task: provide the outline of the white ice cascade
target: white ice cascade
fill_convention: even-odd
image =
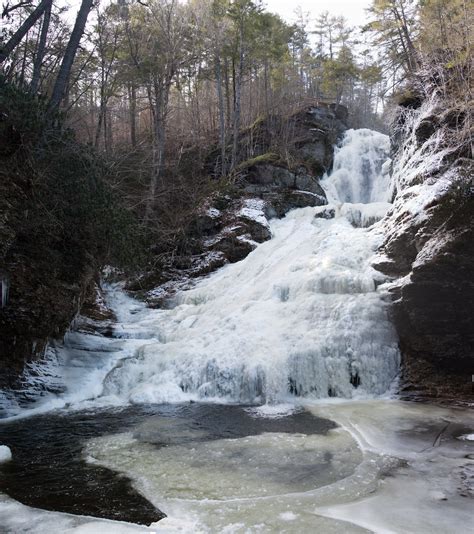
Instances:
[[[242,402],[285,401],[291,396],[320,397],[334,396],[350,398],[357,394],[383,394],[398,372],[399,360],[397,341],[380,285],[384,280],[371,266],[371,259],[382,237],[377,225],[365,228],[381,217],[387,208],[388,184],[383,167],[389,151],[388,137],[372,130],[348,130],[335,156],[334,173],[323,181],[332,204],[322,208],[305,208],[292,211],[284,219],[271,222],[272,239],[261,245],[241,262],[226,266],[191,290],[180,294],[173,309],[156,311],[141,320],[146,331],[154,330],[155,341],[151,340],[109,373],[105,381],[104,394],[114,396],[126,402],[172,402],[208,398]]]

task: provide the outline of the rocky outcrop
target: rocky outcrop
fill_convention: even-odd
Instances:
[[[169,300],[176,292],[190,287],[199,278],[210,273],[226,264],[242,260],[259,244],[271,238],[269,222],[272,218],[281,218],[294,208],[323,206],[327,204],[326,195],[319,183],[320,178],[332,167],[334,145],[346,129],[347,111],[343,106],[311,106],[287,118],[272,116],[262,119],[240,134],[239,161],[232,184],[226,191],[216,194],[200,207],[186,231],[185,253],[167,259],[160,269],[147,273],[128,283],[127,289],[139,298],[143,298],[152,306],[166,306]],[[217,167],[218,151],[212,151],[207,164],[209,173]]]
[[[127,284],[127,290],[144,299],[153,307],[161,307],[166,306],[170,298],[179,291],[189,288],[201,277],[207,275],[228,263],[234,263],[243,259],[259,244],[271,238],[271,233],[266,213],[266,203],[263,199],[241,196],[241,192],[236,198],[226,194],[208,200],[196,216],[187,232],[188,246],[191,253],[167,259],[160,270],[145,274]]]
[[[304,207],[313,207],[327,204],[326,196],[319,183],[318,179],[310,174],[304,166],[292,171],[285,167],[264,163],[250,165],[241,184],[243,192],[257,197],[265,201],[265,213],[268,218],[281,218],[292,209]]]
[[[73,258],[73,253],[65,254],[48,241],[47,234],[41,237],[33,236],[28,232],[31,202],[28,198],[31,187],[27,179],[22,179],[21,175],[3,175],[4,180],[0,188],[0,284],[1,288],[0,311],[0,388],[13,387],[27,362],[37,359],[43,355],[49,339],[62,337],[79,310],[87,289],[95,274],[92,259],[83,262],[85,256]]]
[[[62,117],[53,117],[46,109],[46,102],[1,78],[0,83],[0,388],[17,386],[19,376],[26,365],[42,356],[50,340],[61,339],[78,313],[101,264],[112,256],[111,252],[126,234],[122,221],[131,220],[106,181],[109,170],[99,155],[76,140],[72,131],[64,125]]]
[[[474,185],[472,181],[474,165],[468,144],[458,140],[459,127],[452,122],[452,111],[446,111],[441,102],[431,99],[416,108],[400,109],[393,134],[395,194],[394,206],[385,222],[386,237],[375,267],[398,280],[392,284],[394,318],[398,330],[403,358],[403,376],[402,387],[405,392],[416,392],[424,396],[467,398],[473,395],[474,350]]]

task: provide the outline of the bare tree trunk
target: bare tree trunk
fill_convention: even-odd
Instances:
[[[107,108],[107,103],[105,107],[104,120],[104,147],[107,154],[111,153],[113,146],[113,135],[112,118],[112,114],[110,108]]]
[[[98,150],[100,138],[102,132],[103,126],[105,132],[106,112],[106,104],[101,95],[101,97],[98,120],[95,135],[94,147]]]
[[[92,145],[94,142],[94,133],[96,125],[95,118],[96,113],[95,104],[96,99],[95,98],[95,92],[93,88],[92,88],[90,92],[89,98],[90,118],[90,127],[88,128],[89,132],[89,143]]]
[[[136,112],[136,88],[134,82],[129,83],[129,107],[130,129],[130,139],[132,147],[135,148],[137,144],[137,126],[136,119],[137,121]]]
[[[330,60],[332,61],[334,59],[333,48],[332,27],[330,26],[329,25],[328,32],[329,42],[329,46]]]
[[[230,92],[229,69],[228,60],[229,59],[225,58],[224,63],[225,83],[226,105],[226,122],[229,129],[231,122],[231,111],[230,96]]]
[[[219,121],[219,128],[221,151],[221,176],[224,176],[226,172],[226,139],[225,126],[224,103],[222,87],[222,74],[221,61],[218,55],[216,55],[215,62],[216,84],[218,99]]]
[[[55,108],[59,107],[67,91],[71,70],[85,27],[89,14],[93,5],[94,0],[82,0],[81,6],[77,15],[74,27],[69,40],[53,90],[50,102],[50,107]]]
[[[412,40],[410,34],[408,27],[408,23],[406,17],[403,5],[403,0],[400,3],[400,12],[395,5],[392,9],[392,12],[395,18],[399,25],[398,30],[400,34],[403,45],[406,51],[407,60],[409,67],[410,72],[414,72],[416,69],[418,63],[417,60],[416,50]]]
[[[4,62],[12,51],[16,48],[26,34],[43,14],[48,6],[51,8],[52,0],[42,0],[36,8],[27,18],[17,31],[10,39],[0,51],[0,64]]]
[[[24,83],[25,77],[25,73],[27,58],[28,47],[29,41],[29,37],[27,33],[26,37],[25,44],[23,52],[22,63],[19,80],[20,80],[20,84],[23,85]]]
[[[240,26],[239,45],[239,62],[235,84],[235,104],[234,113],[233,136],[233,146],[231,164],[231,169],[233,170],[237,164],[238,148],[241,114],[241,98],[242,84],[244,60],[244,55],[243,42],[244,38],[243,31],[243,22]]]
[[[34,62],[33,74],[30,86],[31,93],[35,93],[38,91],[43,61],[47,42],[47,38],[49,30],[52,3],[50,2],[46,8],[44,13],[40,36]]]
[[[268,73],[269,67],[268,62],[268,58],[265,58],[264,65],[264,92],[265,110],[265,114],[268,115],[269,111],[269,92]]]
[[[166,121],[169,93],[171,85],[171,78],[164,81],[154,80],[153,84],[154,96],[153,127],[153,148],[152,169],[150,183],[149,196],[147,202],[145,216],[145,225],[149,222],[153,211],[158,183],[162,178],[165,161],[165,150],[166,140],[165,136],[166,130]]]

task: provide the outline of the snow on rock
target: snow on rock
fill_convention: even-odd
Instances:
[[[245,218],[250,219],[265,227],[265,228],[269,228],[269,224],[267,219],[264,214],[265,202],[260,199],[246,199],[244,202],[244,207],[239,211],[238,215]]]
[[[9,447],[4,445],[0,445],[0,463],[8,462],[12,459],[12,455],[11,451]]]
[[[469,433],[471,434],[465,434],[458,437],[459,440],[466,441],[474,441],[474,433]]]
[[[308,191],[301,190],[297,189],[291,191],[295,194],[303,195],[309,197],[316,198],[321,205],[326,205],[327,201],[326,197],[320,194]]]
[[[418,390],[428,395],[461,397],[472,395],[470,383],[464,378],[470,374],[474,360],[474,331],[472,307],[474,296],[474,283],[469,275],[474,269],[474,239],[472,179],[474,164],[457,140],[452,117],[459,109],[446,109],[445,103],[434,94],[415,109],[400,108],[396,120],[393,135],[394,160],[392,188],[395,194],[393,206],[380,225],[385,237],[377,258],[371,264],[383,273],[396,279],[390,290],[394,296],[394,317],[404,354],[403,382],[408,385],[416,384]]]
[[[242,242],[249,244],[253,247],[257,247],[259,243],[258,243],[254,240],[253,240],[249,234],[245,234],[245,235],[238,236],[237,239]]]
[[[221,216],[221,212],[217,208],[211,207],[206,210],[206,214],[210,217],[214,219],[219,217]]]
[[[226,263],[226,259],[223,253],[219,251],[210,250],[200,255],[197,255],[191,258],[191,263],[188,269],[183,270],[178,277],[172,279],[158,286],[147,292],[146,297],[147,302],[156,306],[161,306],[169,299],[179,292],[189,289],[195,285],[202,277],[208,274]],[[210,247],[212,241],[208,240]]]

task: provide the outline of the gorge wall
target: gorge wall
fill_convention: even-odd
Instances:
[[[106,181],[106,166],[100,156],[90,147],[78,142],[73,131],[65,127],[60,118],[47,112],[45,101],[0,78],[0,387],[23,387],[18,379],[27,363],[41,357],[50,339],[61,339],[81,307],[98,276],[100,266],[127,231],[122,223],[124,210]]]
[[[448,107],[443,99],[434,92],[431,96],[408,99],[399,106],[392,130],[394,205],[385,222],[386,237],[375,266],[384,273],[398,279],[392,286],[394,319],[398,331],[403,358],[402,390],[411,394],[416,393],[422,396],[465,398],[473,394],[472,377],[474,370],[474,185],[472,181],[474,168],[469,137],[460,140],[459,132],[467,120],[465,109]]]

